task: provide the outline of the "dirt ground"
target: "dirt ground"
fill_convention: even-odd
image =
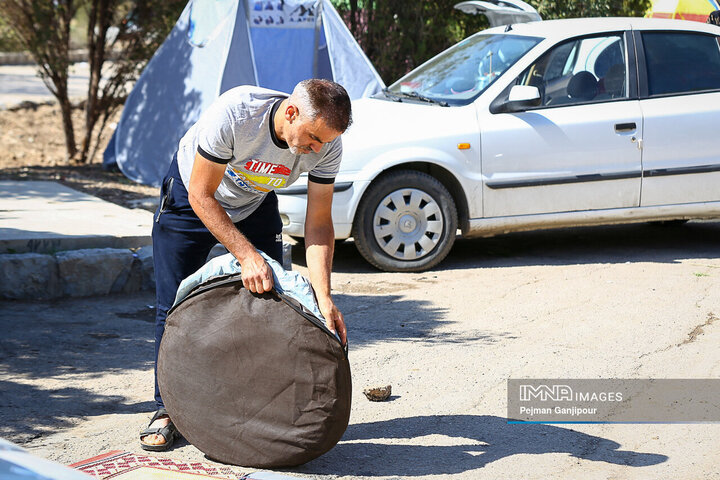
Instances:
[[[73,188],[123,206],[130,207],[133,200],[158,196],[159,189],[134,183],[125,177],[122,173],[105,171],[102,167],[102,153],[112,133],[112,128],[106,128],[102,138],[101,147],[91,163],[83,165],[75,165],[70,163],[67,158],[59,106],[55,103],[43,104],[28,102],[8,110],[0,110],[0,145],[4,151],[0,158],[0,180],[43,180],[56,181]],[[74,108],[73,113],[76,141],[80,144],[83,135],[84,113],[81,108]],[[111,124],[119,119],[120,111],[113,118]]]
[[[323,457],[286,472],[315,479],[359,478],[476,479],[578,479],[719,478],[720,424],[572,425],[510,425],[506,424],[507,378],[718,378],[720,374],[720,296],[720,222],[693,222],[662,227],[645,224],[523,233],[478,240],[459,240],[447,260],[432,272],[399,274],[378,272],[363,262],[350,240],[337,246],[332,291],[347,320],[353,381],[353,404],[350,425],[342,441]],[[38,455],[67,465],[114,449],[141,453],[137,437],[152,413],[153,293],[145,293],[41,302],[0,302],[0,436]],[[53,180],[122,205],[139,198],[158,195],[156,189],[133,184],[118,173],[103,172],[99,159],[85,167],[66,164],[57,106],[0,111],[0,179]],[[212,462],[193,446],[184,441],[160,456],[189,461]],[[370,403],[361,393],[365,386],[391,383],[394,393],[388,402]],[[302,251],[293,249],[293,268],[306,273]]]
[[[447,260],[431,273],[380,273],[363,262],[350,241],[337,245],[332,292],[347,321],[353,381],[351,424],[341,442],[327,454],[305,465],[287,470],[287,474],[316,479],[580,479],[719,478],[720,424],[508,425],[506,420],[507,378],[718,378],[720,374],[720,296],[720,222],[693,222],[663,227],[645,224],[525,233],[480,240],[459,240]],[[0,302],[0,436],[18,443],[34,454],[68,464],[114,449],[141,453],[137,436],[152,412],[153,298],[152,293],[42,302]],[[184,441],[159,457],[210,463],[203,453]],[[392,384],[393,395],[388,402],[370,403],[360,391],[372,384]],[[302,250],[293,250],[294,269],[305,272]]]

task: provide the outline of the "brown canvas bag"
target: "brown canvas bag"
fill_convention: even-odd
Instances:
[[[198,286],[169,312],[159,354],[157,375],[162,397],[170,416],[182,435],[210,458],[232,464],[256,467],[280,467],[295,466],[309,461],[328,451],[340,440],[348,425],[351,403],[351,378],[347,352],[336,337],[324,324],[293,299],[276,293],[254,294],[243,288],[240,274],[210,280]]]

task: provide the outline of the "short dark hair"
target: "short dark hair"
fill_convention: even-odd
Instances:
[[[310,108],[307,114],[312,118],[321,117],[331,129],[343,133],[352,123],[351,101],[343,86],[335,82],[324,79],[310,79],[299,82],[292,94],[292,99],[301,103],[309,103]]]
[[[711,24],[720,26],[720,10],[717,10],[709,14],[707,21],[708,24]]]

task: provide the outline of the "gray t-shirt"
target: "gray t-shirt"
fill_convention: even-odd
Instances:
[[[309,172],[310,180],[320,183],[333,183],[339,168],[342,155],[342,145],[340,137],[322,147],[320,151],[299,155],[292,154],[286,144],[275,137],[273,114],[286,94],[253,86],[240,86],[227,91],[214,102],[180,140],[177,158],[180,174],[184,184],[188,186],[196,151],[209,160],[227,165],[224,176],[214,196],[234,222],[244,219],[254,211],[269,191],[289,187],[302,173]]]

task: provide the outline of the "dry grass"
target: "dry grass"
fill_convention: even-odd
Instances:
[[[102,169],[102,153],[112,133],[110,127],[104,132],[100,149],[91,163],[84,165],[76,165],[69,162],[67,158],[60,109],[57,104],[28,104],[22,108],[15,108],[11,110],[0,110],[0,145],[3,153],[0,157],[0,179],[57,181],[70,187],[124,206],[130,206],[131,201],[139,198],[157,196],[159,189],[134,183],[118,172],[109,172]],[[83,109],[77,108],[72,111],[76,140],[79,144],[83,136],[84,114]],[[118,122],[120,111],[112,121]]]

